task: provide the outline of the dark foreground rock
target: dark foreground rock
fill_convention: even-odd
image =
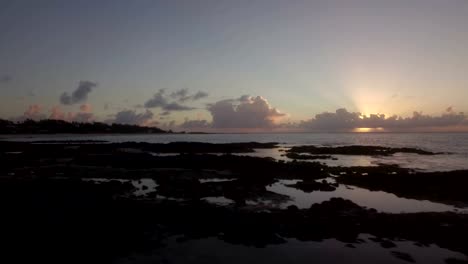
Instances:
[[[384,191],[393,193],[401,197],[440,202],[457,206],[464,207],[468,206],[468,192],[465,190],[468,185],[468,171],[464,170],[444,172],[418,172],[410,170],[401,169],[393,166],[382,166],[373,168],[365,167],[338,168],[334,170],[340,171],[340,175],[337,182],[357,186],[376,191]]]
[[[268,199],[271,203],[285,201],[286,197],[267,191],[266,186],[282,179],[295,179],[300,181],[290,186],[310,192],[332,190],[338,185],[321,180],[338,174],[337,182],[393,192],[403,196],[447,200],[468,201],[463,188],[466,184],[466,172],[455,172],[423,174],[393,166],[332,168],[313,162],[281,162],[270,159],[230,155],[186,154],[171,156],[156,156],[144,151],[122,151],[122,145],[83,143],[66,144],[1,143],[0,156],[2,163],[0,167],[0,206],[2,213],[0,224],[3,263],[19,263],[27,261],[73,263],[94,262],[107,263],[127,258],[135,254],[157,254],[159,248],[163,248],[168,238],[176,236],[181,240],[214,237],[229,243],[259,247],[284,243],[291,238],[303,241],[320,241],[333,238],[343,242],[350,248],[364,241],[358,238],[360,234],[370,234],[374,242],[393,251],[394,256],[409,262],[412,257],[394,247],[394,241],[407,240],[423,245],[435,245],[468,255],[468,215],[452,213],[387,214],[361,207],[350,201],[337,198],[303,209],[292,206],[285,209],[248,206],[248,201]],[[156,189],[143,188],[145,195],[137,196],[134,181],[140,183],[145,179],[154,179],[157,184]],[[228,206],[218,206],[203,201],[207,197],[224,197],[234,201]],[[450,259],[447,263],[457,263],[458,259]],[[134,149],[134,145],[126,145],[126,149]],[[11,257],[16,261],[7,261]]]
[[[267,212],[244,209],[242,206],[226,207],[215,206],[199,200],[188,200],[184,202],[177,202],[163,199],[142,200],[121,196],[132,189],[131,185],[114,181],[98,184],[71,179],[35,179],[23,180],[3,179],[0,185],[0,198],[2,209],[1,241],[3,246],[3,257],[15,257],[18,262],[29,260],[55,262],[79,263],[88,261],[109,262],[128,257],[133,254],[153,254],[163,247],[167,238],[177,236],[184,240],[215,237],[228,243],[259,247],[284,243],[286,238],[294,238],[303,241],[319,241],[332,238],[352,245],[362,243],[359,234],[369,234],[387,242],[383,243],[382,247],[389,248],[390,240],[404,240],[417,241],[423,245],[432,244],[468,255],[468,215],[448,213],[386,214],[363,208],[347,200],[335,198],[303,210],[292,208],[283,210],[273,209]],[[398,253],[398,257],[408,257]]]

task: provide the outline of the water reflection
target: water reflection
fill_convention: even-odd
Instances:
[[[233,200],[229,199],[226,198],[222,196],[217,196],[219,197],[206,197],[201,200],[203,200],[213,204],[224,206],[230,205],[236,203]]]
[[[285,243],[277,245],[270,245],[263,248],[259,248],[230,244],[213,237],[179,242],[176,236],[168,239],[166,248],[159,249],[152,255],[146,255],[132,256],[132,263],[146,263],[165,260],[170,263],[267,263],[271,264],[280,263],[348,263],[409,263],[397,256],[404,256],[417,263],[443,263],[448,259],[467,260],[463,254],[444,249],[434,245],[421,247],[410,241],[395,241],[393,248],[386,248],[371,240],[372,236],[367,234],[362,234],[358,236],[363,242],[352,246],[334,239],[327,239],[321,242],[307,241],[301,241],[294,239],[287,239]]]
[[[403,168],[415,169],[421,171],[447,171],[468,169],[468,154],[456,154],[421,155],[410,153],[397,153],[390,156],[377,156],[355,155],[331,155],[334,159],[321,159],[311,160],[330,166],[341,166],[345,167],[356,166],[377,166],[381,164],[392,165],[397,165]],[[289,148],[281,147],[283,148],[267,149],[255,149],[255,153],[239,154],[237,155],[246,155],[256,157],[270,157],[277,160],[292,161],[292,159],[287,158],[284,151]]]
[[[136,189],[133,194],[138,197],[139,196],[145,196],[148,194],[156,191],[156,187],[158,186],[154,180],[149,178],[143,178],[139,180],[134,180],[131,182],[132,184]]]
[[[381,212],[395,213],[408,212],[442,212],[449,211],[468,212],[468,209],[461,210],[449,205],[427,201],[421,201],[413,199],[400,198],[393,194],[381,191],[372,191],[352,186],[339,185],[335,191],[330,192],[316,191],[309,193],[303,191],[286,185],[297,183],[300,180],[281,180],[271,185],[267,186],[267,190],[277,193],[290,196],[292,200],[288,202],[281,204],[282,209],[290,205],[295,205],[300,208],[308,208],[315,203],[320,203],[329,200],[334,197],[348,199],[361,206],[375,209]]]

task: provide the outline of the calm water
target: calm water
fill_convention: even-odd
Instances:
[[[183,141],[217,143],[246,142],[277,142],[288,145],[328,145],[332,146],[341,145],[375,145],[395,147],[403,146],[410,147],[417,147],[442,152],[468,153],[468,133],[278,133],[274,134],[158,134],[150,135],[146,134],[128,135],[115,134],[111,135],[23,135],[4,136],[1,138],[27,141],[40,140],[105,140],[111,142],[124,142],[128,141],[158,143],[165,143]]]
[[[394,147],[413,147],[431,151],[449,153],[431,156],[426,156],[411,154],[398,154],[387,157],[355,156],[336,155],[338,160],[318,160],[332,166],[375,166],[380,163],[393,164],[426,171],[468,169],[468,133],[332,133],[326,134],[313,133],[309,134],[241,134],[165,135],[59,135],[9,136],[2,139],[25,141],[48,140],[103,140],[111,142],[124,142],[128,141],[158,143],[178,142],[183,141],[217,143],[246,142],[278,142],[282,146],[277,149],[260,149],[249,155],[285,159],[283,150],[294,145],[338,146],[343,145],[372,145]],[[356,249],[347,247],[345,243],[332,239],[317,242],[288,239],[287,243],[258,248],[230,244],[214,238],[177,242],[175,238],[167,242],[167,246],[151,255],[135,255],[128,259],[123,259],[121,263],[147,263],[162,260],[172,263],[323,263],[409,263],[394,256],[393,251],[409,253],[418,263],[444,263],[447,258],[467,259],[465,255],[432,245],[421,247],[410,241],[395,241],[396,248],[386,249],[371,241],[368,234],[361,234],[361,238],[367,242],[356,245]],[[282,180],[266,187],[270,191],[289,196],[290,201],[275,206],[283,208],[293,204],[301,208],[309,208],[312,204],[322,202],[334,197],[349,199],[362,206],[392,213],[431,211],[435,212],[446,211],[455,211],[466,214],[467,209],[433,202],[402,198],[390,193],[382,192],[375,192],[353,186],[340,185],[335,192],[306,192],[286,186],[294,181]],[[143,179],[139,181],[131,181],[135,189],[131,195],[144,199],[174,199],[170,197],[158,196],[157,183],[151,179]],[[231,206],[234,201],[221,197],[207,197],[202,200],[221,206]],[[268,201],[249,201],[248,205],[256,208],[268,204]],[[230,179],[211,179],[200,181],[225,181]],[[96,181],[107,181],[104,179],[88,179]]]
[[[353,156],[337,156],[339,161],[327,160],[320,161],[333,166],[372,166],[380,163],[389,164],[397,164],[403,167],[429,171],[468,169],[468,133],[302,133],[286,134],[183,134],[135,135],[61,135],[3,136],[3,139],[23,141],[50,140],[102,140],[110,142],[126,142],[131,141],[138,142],[161,143],[178,142],[182,141],[216,143],[249,142],[279,142],[284,148],[296,145],[336,146],[345,145],[370,145],[394,147],[412,147],[437,152],[450,153],[432,156],[426,156],[411,154],[398,154],[387,157]],[[277,148],[267,150],[258,150],[253,156],[267,156],[279,159],[285,159]]]
[[[334,155],[339,160],[318,160],[331,166],[375,166],[381,163],[390,164],[397,164],[403,167],[412,168],[425,171],[468,169],[468,133],[327,133],[300,133],[296,134],[166,134],[156,135],[45,135],[23,136],[8,136],[3,139],[23,141],[52,140],[102,140],[110,142],[126,142],[131,141],[140,142],[163,143],[182,141],[218,143],[245,142],[279,142],[282,147],[274,149],[257,149],[255,153],[247,154],[252,156],[271,157],[284,160],[284,149],[294,145],[324,145],[328,146],[349,145],[371,145],[395,147],[413,147],[436,152],[449,153],[436,155],[398,154],[386,157],[378,156],[358,156]],[[308,208],[311,204],[326,201],[333,197],[340,197],[351,200],[362,206],[373,208],[379,211],[395,213],[404,212],[443,211],[457,211],[466,213],[467,208],[456,208],[450,205],[399,197],[393,194],[384,192],[375,192],[353,186],[340,185],[335,192],[323,192],[317,191],[310,193],[286,186],[287,182],[281,181],[267,187],[271,191],[289,196],[292,201],[278,206],[283,207],[293,204],[301,208]],[[142,196],[156,189],[156,183],[148,182],[149,178],[134,184],[137,189],[136,196]],[[222,205],[228,205],[233,202],[223,197],[206,197],[206,201]],[[260,205],[264,202],[271,206],[269,201],[251,201],[252,205]],[[146,189],[142,191],[142,185],[146,185]]]
[[[369,239],[373,236],[366,234],[362,234],[358,237],[365,242],[356,244],[354,248],[348,248],[346,244],[335,239],[327,239],[321,242],[301,241],[294,239],[287,239],[287,243],[276,245],[271,245],[261,248],[230,244],[213,237],[183,242],[177,242],[176,237],[171,238],[167,242],[167,247],[157,251],[153,254],[135,255],[116,263],[157,263],[165,260],[169,263],[195,263],[199,264],[230,263],[296,263],[363,263],[398,264],[410,263],[396,257],[393,252],[402,252],[410,255],[416,263],[443,264],[447,258],[453,258],[465,261],[466,257],[460,253],[455,252],[432,245],[421,247],[410,241],[394,241],[396,247],[387,249]]]

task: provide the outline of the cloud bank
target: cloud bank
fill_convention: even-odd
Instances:
[[[179,127],[182,129],[193,130],[203,130],[211,128],[212,124],[206,120],[190,120],[186,119]]]
[[[62,120],[70,122],[90,122],[94,120],[94,114],[90,112],[92,106],[88,105],[83,105],[80,107],[81,111],[75,112],[63,112],[59,106],[55,106],[49,109],[48,111],[38,104],[29,105],[23,115],[13,119],[19,121],[23,121],[27,119],[36,120],[50,119],[55,120]],[[46,114],[49,112],[51,114]]]
[[[275,120],[285,116],[286,114],[282,113],[275,108],[271,107],[267,100],[260,96],[255,97],[247,96],[243,96],[233,100],[231,99],[219,101],[208,106],[208,110],[211,114],[213,119],[212,124],[212,128],[256,128],[267,129],[275,127]]]
[[[364,115],[358,112],[352,112],[344,108],[340,108],[333,112],[322,112],[309,119],[295,122],[290,121],[282,122],[287,115],[271,105],[265,97],[244,95],[235,99],[221,100],[207,105],[206,109],[212,118],[193,120],[187,118],[176,126],[176,120],[170,116],[173,111],[189,111],[197,108],[188,106],[182,102],[195,101],[208,95],[203,92],[191,93],[186,89],[182,89],[168,94],[164,90],[160,90],[150,99],[145,102],[143,111],[121,109],[105,122],[146,126],[160,126],[167,129],[218,132],[232,132],[239,131],[248,132],[279,131],[283,132],[294,131],[308,132],[317,131],[356,131],[360,128],[367,128],[361,131],[403,131],[468,131],[468,116],[461,112],[456,112],[452,106],[447,107],[444,112],[439,115],[429,115],[416,111],[410,117],[403,117],[395,115],[387,116],[383,114],[376,114]],[[58,105],[43,113],[43,107],[38,104],[30,104],[23,115],[14,120],[32,119],[37,120],[46,118],[80,122],[89,122],[95,120],[91,104],[83,103],[78,106],[79,110],[75,112],[63,112]],[[78,87],[71,95],[63,94],[61,100],[65,104],[74,104],[85,100],[96,84],[88,81],[81,81]],[[148,108],[160,108],[161,112],[155,114]]]
[[[71,95],[66,92],[61,95],[60,98],[60,102],[64,105],[71,105],[84,102],[88,99],[88,95],[96,86],[97,88],[97,83],[89,81],[80,81],[78,86],[76,90],[74,91],[73,91]]]
[[[141,113],[137,113],[136,111],[132,110],[124,110],[119,112],[115,115],[115,119],[109,121],[112,123],[123,124],[133,125],[148,126],[152,124],[152,119],[154,115],[150,110],[146,110],[145,112]]]
[[[94,120],[94,115],[91,111],[91,107],[89,104],[85,104],[80,106],[80,108],[81,112],[67,112],[67,113],[62,111],[59,106],[52,107],[50,111],[51,113],[49,117],[47,118],[57,120],[62,120],[70,122],[78,122],[82,123],[86,122],[90,122]]]
[[[18,118],[21,120],[27,119],[38,120],[46,118],[46,117],[42,112],[42,106],[38,104],[31,104],[33,105],[29,105],[26,111],[24,112],[23,117]]]
[[[408,130],[420,128],[438,127],[440,128],[467,125],[467,116],[462,112],[458,113],[454,112],[452,107],[448,107],[446,112],[438,116],[425,115],[420,112],[414,112],[412,116],[403,118],[395,115],[387,117],[383,114],[372,114],[368,116],[362,114],[358,112],[350,112],[343,108],[336,110],[334,113],[330,112],[325,112],[318,114],[313,118],[309,120],[300,122],[297,127],[307,130],[322,130],[333,131],[350,130],[358,128],[379,128],[391,130]]]

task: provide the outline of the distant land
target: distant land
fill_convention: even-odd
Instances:
[[[0,119],[0,134],[67,134],[65,133],[74,134],[110,134],[114,133],[119,134],[123,133],[126,134],[151,134],[174,133],[170,130],[166,131],[156,127],[145,127],[136,125],[116,124],[109,124],[98,122],[89,123],[71,122],[60,120],[54,120],[50,119],[37,121],[31,120],[27,120],[19,122],[15,122],[7,120]]]

